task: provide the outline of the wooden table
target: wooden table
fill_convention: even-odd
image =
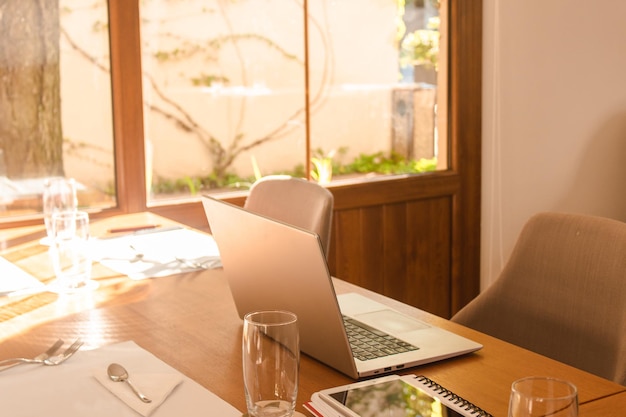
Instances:
[[[99,289],[90,293],[67,296],[46,293],[18,298],[0,298],[0,359],[11,356],[36,354],[59,337],[70,340],[80,335],[86,341],[85,348],[94,348],[121,341],[132,340],[236,407],[245,410],[241,371],[241,337],[242,323],[237,314],[223,270],[208,270],[134,282],[96,263],[92,274],[100,284]],[[482,343],[485,347],[476,353],[407,370],[406,373],[423,374],[496,416],[507,416],[509,388],[513,380],[530,375],[548,375],[569,380],[578,386],[582,417],[607,416],[607,410],[618,410],[621,414],[626,407],[626,387],[563,364],[339,280],[335,281],[337,292],[356,291],[388,304],[404,312]],[[304,411],[301,404],[309,399],[312,393],[321,389],[352,382],[349,378],[303,354],[298,400],[298,410]],[[5,250],[2,255],[44,281],[52,279],[53,275],[47,256],[47,249],[35,240]],[[94,222],[91,233],[102,237],[110,227],[154,223],[167,225],[173,222],[145,213]],[[21,231],[14,230],[1,233],[0,240],[17,242]],[[30,228],[26,231],[32,236],[34,231]]]
[[[626,413],[626,391],[585,403],[580,406],[579,415],[581,417],[595,416],[612,417],[623,417]]]

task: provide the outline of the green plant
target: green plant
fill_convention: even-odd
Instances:
[[[400,46],[400,62],[401,66],[416,65],[422,65],[433,68],[436,70],[438,66],[439,44],[440,33],[439,28],[440,21],[438,16],[430,18],[426,29],[419,29],[407,34],[403,39]]]
[[[334,173],[338,171],[339,162],[334,159],[336,154],[342,155],[347,150],[344,146],[338,149],[334,149],[327,153],[320,149],[319,148],[314,151],[314,156],[310,158],[313,165],[311,172],[311,178],[321,184],[326,184],[330,182]]]
[[[323,165],[327,169],[332,168],[332,176],[355,174],[412,174],[435,171],[437,167],[437,158],[428,159],[424,158],[417,160],[408,160],[394,152],[386,153],[381,151],[370,154],[361,154],[347,164],[343,164],[338,157],[343,155],[347,152],[347,148],[343,147],[326,153],[320,149],[316,150],[312,159]],[[175,180],[160,178],[155,179],[152,191],[161,194],[191,193],[193,195],[205,191],[219,189],[247,190],[258,178],[253,176],[245,178],[227,172],[223,177],[212,174],[202,177],[186,177]],[[305,177],[305,169],[302,164],[298,164],[291,171],[284,171],[272,172],[273,175],[283,174],[295,177]],[[311,172],[312,176],[317,182],[319,177],[318,172]],[[317,170],[315,161],[313,170]]]
[[[347,174],[352,173],[365,173],[372,172],[382,174],[387,174],[418,173],[436,170],[436,158],[430,159],[408,160],[396,153],[392,152],[386,155],[383,151],[370,154],[360,154],[355,160],[349,164],[342,166],[339,173]]]

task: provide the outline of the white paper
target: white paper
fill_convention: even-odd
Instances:
[[[136,280],[167,276],[188,271],[221,267],[219,252],[217,245],[212,236],[184,228],[174,230],[158,231],[152,231],[145,233],[139,233],[108,239],[95,239],[92,243],[92,255],[94,259],[109,268]]]

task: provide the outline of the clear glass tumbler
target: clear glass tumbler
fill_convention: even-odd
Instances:
[[[51,284],[50,289],[59,292],[70,292],[88,288],[93,288],[95,284],[91,280],[91,271],[92,263],[89,245],[89,220],[88,213],[80,211],[55,212],[51,217],[52,237],[49,252],[57,280]]]
[[[51,220],[54,213],[70,211],[77,211],[77,196],[75,180],[71,178],[59,177],[45,178],[42,198],[44,218],[44,222],[46,227],[48,238],[51,239],[53,234]]]
[[[252,417],[288,417],[293,415],[297,398],[299,371],[299,336],[297,318],[295,314],[285,311],[260,311],[247,314],[244,319],[242,350],[244,384],[248,413]]]
[[[577,388],[571,382],[549,377],[528,377],[516,381],[512,384],[509,405],[509,417],[578,417],[578,403]]]

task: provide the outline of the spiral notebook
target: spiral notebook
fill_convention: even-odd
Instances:
[[[489,413],[445,388],[427,377],[419,375],[392,375],[366,381],[323,390],[313,394],[310,401],[303,406],[317,417],[375,417],[383,415],[432,415],[438,415],[450,417],[494,417]]]

